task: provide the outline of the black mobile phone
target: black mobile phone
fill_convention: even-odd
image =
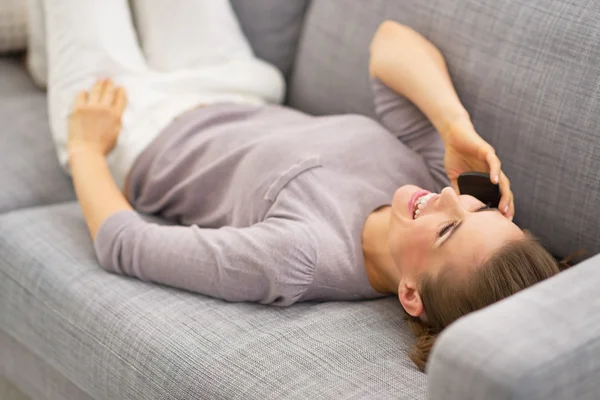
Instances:
[[[460,194],[466,194],[471,195],[487,205],[488,207],[497,208],[499,204],[501,197],[499,186],[491,182],[489,173],[473,172],[462,173],[458,178],[458,183]]]

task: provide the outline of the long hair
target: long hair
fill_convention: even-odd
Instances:
[[[436,277],[424,276],[419,283],[419,290],[426,316],[426,323],[419,318],[408,316],[408,323],[416,338],[416,342],[409,355],[420,370],[424,371],[431,350],[439,333],[458,318],[487,306],[559,273],[561,269],[569,266],[565,263],[560,263],[531,235],[527,234],[525,238],[510,241],[505,244],[480,266],[468,274],[457,274],[452,266],[447,266]]]

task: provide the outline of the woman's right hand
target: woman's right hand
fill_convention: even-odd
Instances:
[[[82,150],[96,152],[105,157],[113,149],[116,144],[121,128],[121,118],[127,103],[125,90],[120,87],[115,87],[111,80],[106,79],[97,81],[89,92],[83,91],[78,94],[75,105],[68,122],[68,141],[67,146],[69,152]]]
[[[501,170],[501,163],[493,147],[482,138],[475,130],[469,118],[465,117],[448,127],[448,132],[440,132],[445,144],[445,166],[447,174],[451,181],[453,188],[459,193],[457,180],[462,173],[475,171],[489,173],[492,183],[500,185],[501,199],[498,208],[503,215],[512,220],[515,214],[513,193],[510,188],[510,182],[508,178]]]

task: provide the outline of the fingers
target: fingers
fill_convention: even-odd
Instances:
[[[100,101],[100,105],[101,104],[105,106],[112,106],[114,101],[115,96],[116,88],[113,83],[110,79],[108,79],[104,81],[103,89],[101,93]]]
[[[87,104],[95,104],[107,106],[114,106],[118,88],[115,86],[111,79],[100,79],[93,85],[89,93],[87,100]]]
[[[499,211],[503,214],[508,218],[512,220],[514,216],[515,212],[514,205],[514,197],[512,192],[510,188],[510,182],[507,176],[502,172],[500,175],[500,190],[502,196],[499,205]]]
[[[86,90],[79,92],[77,96],[76,97],[75,104],[75,108],[77,108],[81,107],[86,104],[88,96],[88,94]]]
[[[490,176],[492,183],[498,184],[501,173],[501,162],[492,148],[486,155],[486,161],[489,167],[490,171]]]
[[[119,116],[121,116],[124,111],[125,108],[127,103],[127,97],[124,88],[120,87],[118,88],[117,88],[115,93],[112,105],[115,109]]]
[[[88,99],[88,103],[91,104],[99,104],[104,91],[105,82],[107,82],[104,80],[98,80],[92,87],[89,93]]]
[[[490,172],[490,178],[492,182],[500,186],[501,198],[498,208],[499,208],[500,212],[512,221],[515,212],[514,207],[514,196],[510,189],[510,182],[508,178],[501,170],[501,162],[491,145],[490,147],[486,152],[485,159],[488,165]]]
[[[76,100],[76,106],[81,106],[85,104],[93,104],[100,105],[112,108],[120,115],[123,113],[127,103],[127,97],[124,88],[115,86],[111,79],[101,79],[94,84],[89,92],[83,91],[78,94]]]

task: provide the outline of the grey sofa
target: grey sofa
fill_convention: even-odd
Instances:
[[[405,353],[413,341],[396,298],[358,302],[302,303],[286,309],[249,304],[234,304],[109,274],[99,267],[69,180],[59,169],[49,137],[44,93],[34,87],[18,56],[0,58],[0,382],[0,396],[18,390],[31,399],[393,399],[600,399],[600,258],[591,256],[600,252],[600,6],[593,0],[312,0],[235,0],[233,4],[257,54],[277,64],[289,79],[288,105],[314,114],[353,113],[373,115],[367,72],[368,43],[379,22],[389,18],[412,26],[434,42],[445,54],[454,82],[481,135],[495,146],[512,181],[517,207],[516,223],[536,234],[557,257],[584,247],[590,257],[569,271],[456,322],[439,337],[425,376],[410,363]]]

